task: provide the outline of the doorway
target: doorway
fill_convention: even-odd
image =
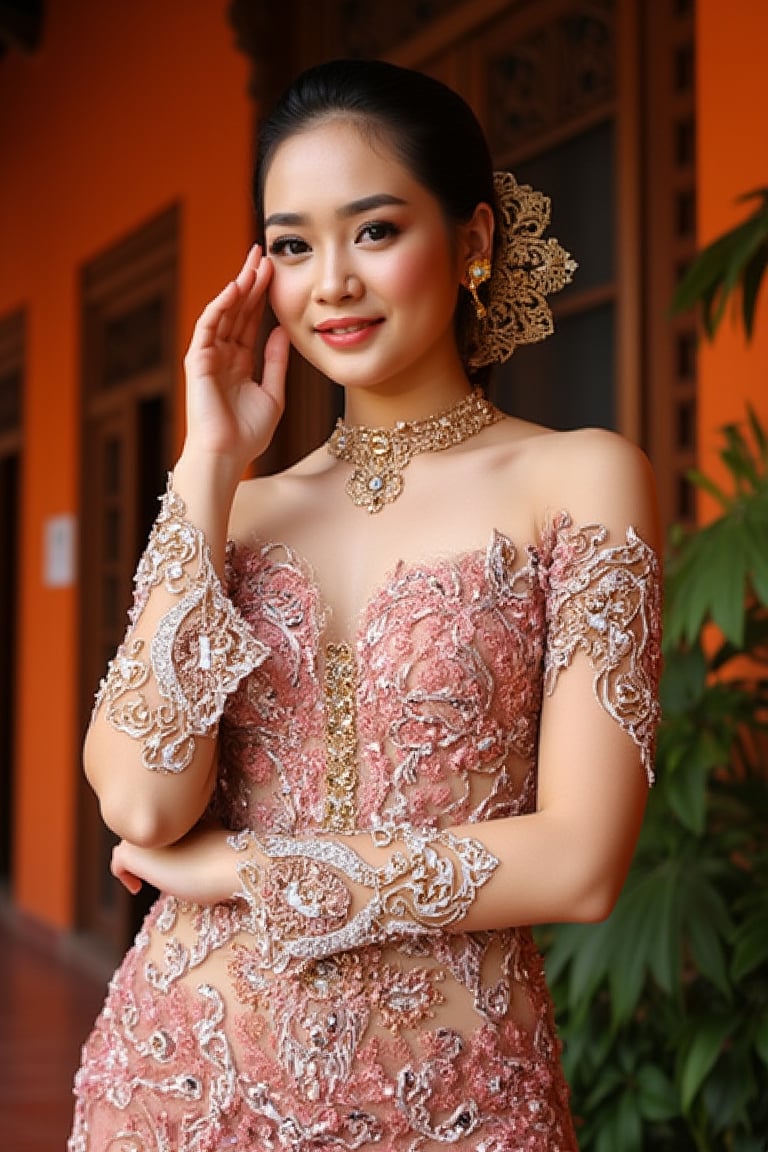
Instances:
[[[87,726],[95,691],[125,633],[134,572],[156,513],[170,463],[173,395],[177,361],[175,338],[178,213],[173,209],[87,266],[83,279],[83,468],[81,554],[81,734]],[[113,878],[108,868],[115,837],[101,819],[95,796],[82,776],[79,799],[77,927],[98,943],[101,951],[116,960],[131,942],[155,894],[145,888],[139,897],[132,897]]]

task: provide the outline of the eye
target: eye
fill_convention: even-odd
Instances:
[[[377,244],[392,238],[398,235],[400,230],[396,225],[390,222],[382,221],[375,221],[364,224],[356,235],[356,243],[365,242],[369,242]]]
[[[291,236],[279,237],[272,242],[269,247],[269,252],[270,256],[281,257],[300,257],[310,251],[310,247],[306,241],[299,237]]]

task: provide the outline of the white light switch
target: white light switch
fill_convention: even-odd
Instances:
[[[45,587],[70,587],[75,584],[76,572],[76,517],[72,515],[60,515],[46,519],[44,526],[44,571],[43,576]]]

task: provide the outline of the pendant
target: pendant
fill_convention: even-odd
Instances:
[[[371,514],[378,512],[388,503],[393,502],[400,494],[403,487],[402,468],[407,461],[400,463],[395,443],[384,431],[378,430],[371,434],[368,444],[370,455],[363,461],[357,460],[352,474],[346,485],[346,491],[356,506],[363,507]]]

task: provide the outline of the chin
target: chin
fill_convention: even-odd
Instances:
[[[318,371],[340,387],[352,389],[371,389],[384,387],[402,374],[402,366],[393,372],[385,369],[377,369],[360,361],[356,363],[349,362],[340,364],[337,359],[332,359],[320,356],[312,356],[300,351],[303,358]]]

